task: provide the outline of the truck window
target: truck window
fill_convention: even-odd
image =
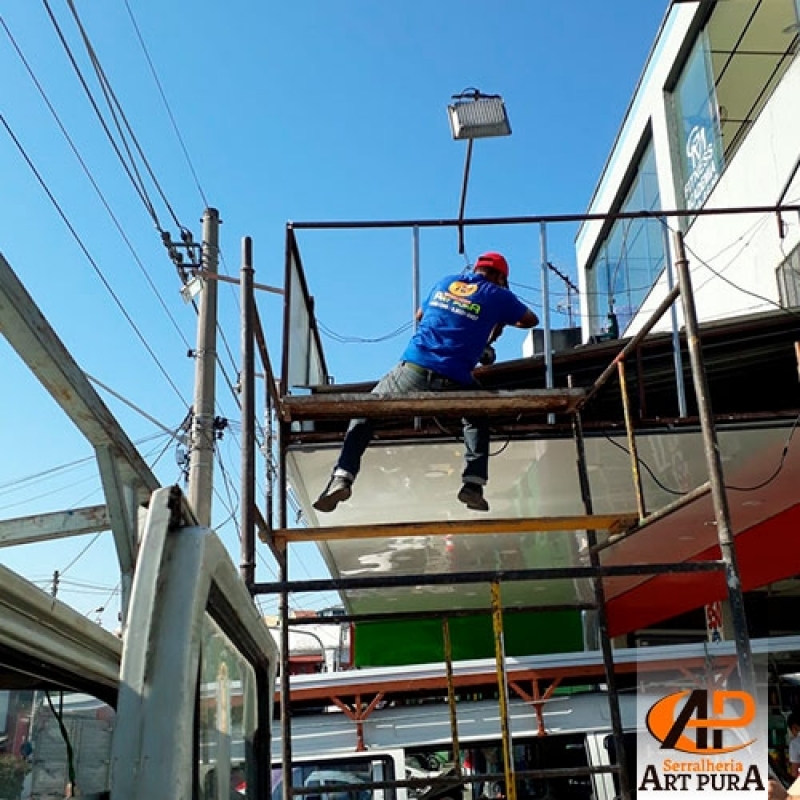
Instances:
[[[255,733],[257,701],[255,694],[256,681],[253,668],[236,649],[217,623],[206,614],[204,621],[203,640],[201,654],[200,708],[198,715],[198,747],[201,774],[206,776],[203,785],[205,800],[228,800],[232,797],[239,798],[248,797],[246,775],[251,767],[252,749],[245,747],[245,742],[251,740]]]
[[[112,707],[91,695],[49,687],[45,689],[17,689],[1,692],[7,707],[5,719],[5,751],[0,756],[0,797],[27,799],[36,798],[62,800],[68,793],[80,791],[82,796],[99,797],[110,788],[110,754],[116,714]]]

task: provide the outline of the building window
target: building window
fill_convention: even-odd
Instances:
[[[676,119],[681,185],[685,208],[694,209],[701,207],[718,180],[723,167],[723,150],[707,35],[704,31],[698,39],[688,60],[673,94],[673,106]]]
[[[792,308],[800,306],[800,246],[797,246],[790,254],[778,267],[776,272],[781,306],[785,308]]]
[[[664,240],[661,222],[655,218],[643,219],[620,219],[611,226],[598,252],[589,267],[590,293],[588,298],[591,332],[592,336],[610,338],[623,331],[636,313],[664,267]],[[653,146],[650,142],[638,163],[620,211],[651,211],[661,208]]]
[[[798,46],[798,0],[737,0],[733,2],[718,2],[695,43],[672,95],[673,119],[681,181],[678,197],[683,197],[685,209],[697,209],[704,204],[724,168],[746,138],[756,118],[764,107],[791,63]]]

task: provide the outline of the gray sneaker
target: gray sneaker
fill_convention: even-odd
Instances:
[[[469,509],[481,511],[489,511],[489,507],[488,503],[483,496],[482,486],[474,483],[464,483],[457,496],[458,500],[466,505]]]
[[[340,502],[348,500],[352,493],[351,487],[353,482],[349,479],[344,477],[332,476],[326,487],[317,500],[313,503],[313,507],[320,512],[330,512],[334,510]]]

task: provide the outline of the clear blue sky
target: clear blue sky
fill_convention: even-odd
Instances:
[[[410,0],[400,3],[357,0],[280,3],[244,1],[74,2],[92,47],[170,207],[144,172],[145,184],[161,226],[178,238],[174,216],[200,239],[200,219],[206,202],[221,211],[222,270],[238,274],[242,236],[253,236],[257,282],[281,284],[286,221],[454,218],[457,214],[466,144],[451,140],[445,109],[450,97],[468,87],[504,95],[513,131],[512,137],[475,142],[467,205],[467,217],[573,213],[585,211],[664,14],[667,0],[493,0]],[[185,353],[195,342],[196,316],[179,296],[180,283],[152,220],[105,134],[55,29],[50,9],[108,125],[114,126],[68,3],[63,0],[5,3],[0,32],[0,73],[3,77],[0,136],[0,249],[83,369],[172,430],[179,426],[192,400],[194,363]],[[301,232],[299,241],[319,319],[335,335],[323,341],[329,366],[338,382],[375,379],[392,364],[405,344],[405,333],[380,344],[339,343],[335,338],[381,338],[411,320],[411,234],[409,232]],[[1,340],[3,458],[0,462],[0,514],[6,518],[103,502],[91,449]],[[114,626],[116,570],[110,534],[0,550],[0,560],[46,586],[55,569],[64,572],[60,596],[86,614],[104,605],[103,624]],[[467,228],[467,257],[499,248],[512,264],[512,287],[539,312],[538,228]],[[219,447],[229,484],[219,474],[213,518],[238,562],[238,544],[230,516],[238,512],[240,419],[224,375],[218,376],[219,413],[232,421]],[[165,485],[182,480],[173,445],[156,425],[101,390],[104,398]],[[421,246],[422,290],[441,274],[463,268],[454,231],[422,231]],[[235,382],[239,317],[236,289],[222,286],[220,317],[227,341],[219,346],[227,377]],[[574,280],[573,226],[550,230],[550,259]],[[279,363],[282,304],[276,295],[262,295],[260,306],[274,363]],[[313,544],[296,552],[293,578],[325,575]],[[502,359],[519,355],[523,335],[507,333],[500,352]],[[42,96],[43,91],[101,193],[100,198]],[[335,596],[296,598],[295,605],[317,606],[335,602]],[[79,238],[80,245],[25,159],[29,159]],[[185,154],[146,57],[150,59],[189,157]],[[258,579],[268,580],[267,555],[258,565]]]

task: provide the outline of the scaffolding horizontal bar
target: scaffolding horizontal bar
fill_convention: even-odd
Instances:
[[[429,522],[393,523],[307,528],[275,529],[274,541],[297,542],[407,537],[444,535],[511,534],[562,531],[572,532],[590,530],[618,533],[628,530],[639,522],[637,512],[610,514],[557,516],[550,517],[530,518],[443,520]]]
[[[298,396],[287,395],[281,399],[281,416],[285,422],[308,420],[366,418],[425,415],[448,416],[462,416],[466,414],[518,414],[526,412],[547,413],[571,413],[585,397],[585,389],[560,389],[476,391],[416,392],[404,394],[344,393],[324,393]]]
[[[637,575],[651,575],[665,573],[699,573],[723,570],[725,566],[724,562],[715,560],[671,563],[633,564],[625,565],[556,567],[515,570],[505,570],[402,575],[386,574],[373,576],[256,583],[251,587],[251,593],[257,595],[287,592],[318,592],[397,587],[409,587],[458,584],[490,584],[494,582],[530,581],[564,579],[587,579],[595,577],[625,577]]]
[[[331,617],[323,616],[295,617],[288,620],[290,627],[301,627],[315,625],[366,622],[389,622],[433,619],[438,620],[490,615],[493,609],[487,605],[482,607],[458,609],[433,609],[422,611],[394,611],[377,613],[339,614]],[[572,603],[544,604],[518,606],[514,605],[504,605],[503,612],[506,616],[518,613],[597,610],[597,603],[577,602]]]

